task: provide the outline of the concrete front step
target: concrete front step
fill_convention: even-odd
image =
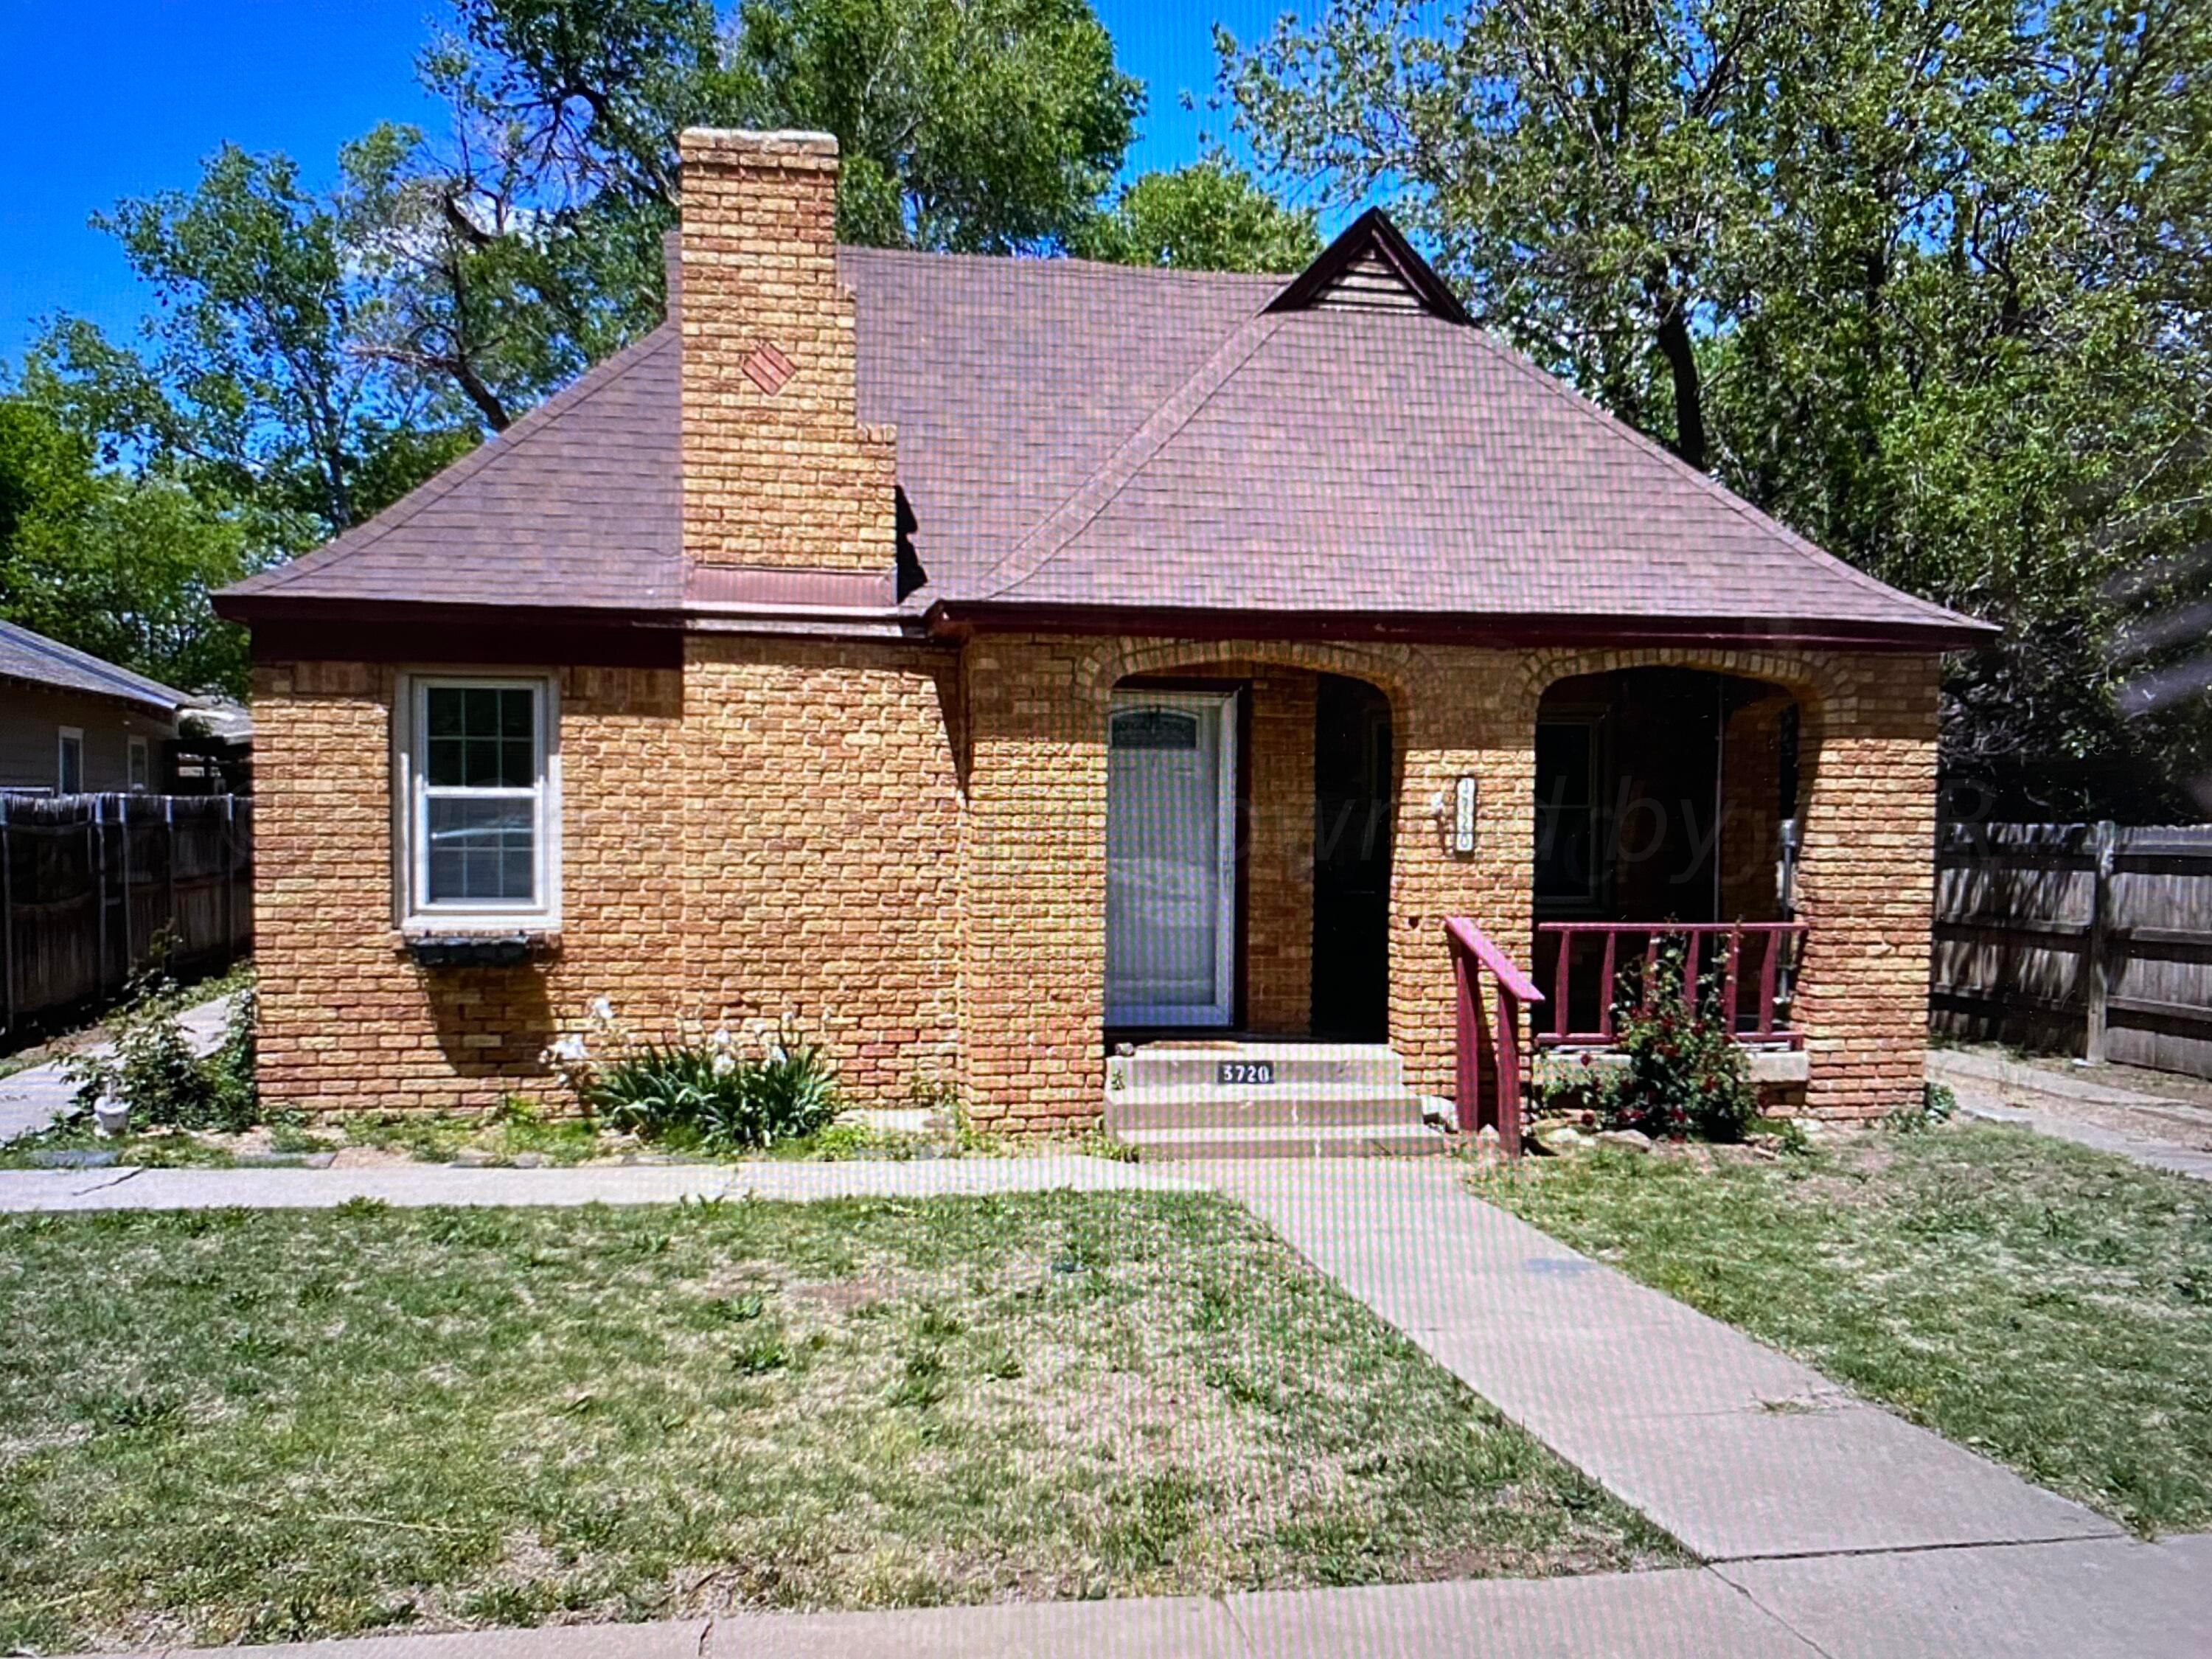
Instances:
[[[1106,1127],[1114,1133],[1151,1128],[1282,1128],[1382,1123],[1419,1124],[1423,1115],[1422,1102],[1411,1090],[1361,1084],[1283,1084],[1252,1088],[1218,1088],[1205,1085],[1151,1085],[1109,1091],[1105,1109]]]
[[[1141,1161],[1367,1157],[1414,1157],[1442,1154],[1449,1148],[1444,1134],[1423,1124],[1395,1121],[1299,1127],[1147,1128],[1114,1132],[1114,1139],[1133,1149]]]
[[[1218,1082],[1222,1064],[1271,1066],[1277,1090],[1291,1085],[1364,1085],[1395,1091],[1405,1086],[1401,1058],[1388,1044],[1195,1038],[1146,1042],[1130,1054],[1113,1056],[1109,1062],[1109,1080],[1118,1077],[1123,1088],[1231,1088]]]

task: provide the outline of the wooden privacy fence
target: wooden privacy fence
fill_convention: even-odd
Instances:
[[[252,820],[250,797],[128,794],[52,796],[0,793],[0,982],[7,1035],[55,1023],[58,1017],[112,997],[166,945],[174,969],[184,975],[216,969],[252,949]]]
[[[1950,1034],[2212,1078],[2212,827],[2128,828],[2100,823],[1947,825],[1939,839],[1931,1011],[1934,1030]]]

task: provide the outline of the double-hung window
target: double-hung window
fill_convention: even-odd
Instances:
[[[544,679],[413,678],[409,684],[404,756],[406,920],[413,927],[470,928],[552,926],[557,914],[556,816],[550,683]]]

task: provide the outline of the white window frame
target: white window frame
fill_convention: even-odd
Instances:
[[[395,887],[398,925],[410,934],[557,931],[560,916],[560,781],[558,686],[553,674],[437,670],[403,672],[395,689],[392,757]],[[428,870],[427,752],[428,693],[441,689],[527,690],[534,694],[536,781],[529,791],[440,788],[438,795],[514,798],[526,793],[535,803],[533,899],[430,904],[427,900]]]
[[[153,787],[153,773],[149,740],[146,736],[132,734],[126,738],[126,787],[131,793],[148,793]]]
[[[62,726],[58,729],[56,759],[57,768],[55,793],[58,795],[85,793],[84,769],[85,755],[82,727]],[[71,744],[75,745],[77,779],[74,790],[69,786],[66,760]]]

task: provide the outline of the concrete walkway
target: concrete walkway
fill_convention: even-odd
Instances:
[[[807,1200],[847,1197],[934,1197],[1057,1190],[1203,1190],[1205,1182],[1187,1174],[1070,1154],[1053,1157],[827,1163],[773,1162],[548,1169],[465,1168],[426,1164],[355,1169],[134,1169],[0,1170],[0,1212],[215,1208],[330,1208],[356,1198],[380,1200],[398,1206],[639,1205],[714,1198]]]
[[[1978,1120],[2013,1124],[2129,1159],[2151,1168],[2212,1182],[2212,1152],[2202,1149],[2202,1136],[2212,1121],[2212,1109],[2179,1099],[2169,1099],[2068,1076],[2051,1068],[1975,1052],[1936,1049],[1928,1054],[1927,1076],[1952,1088],[1963,1115]],[[2200,1144],[2186,1145],[2152,1133],[2130,1132],[2160,1125],[2191,1127]]]
[[[1453,1168],[1381,1160],[1285,1162],[1206,1167],[1201,1173],[1252,1209],[1301,1253],[1511,1419],[1709,1560],[1723,1561],[2118,1537],[2115,1524],[1841,1389],[1812,1370],[1568,1248],[1468,1193]]]
[[[735,1616],[709,1620],[376,1638],[226,1650],[260,1659],[957,1659],[1008,1653],[1050,1659],[1413,1659],[1477,1652],[1489,1659],[2200,1659],[2212,1596],[2212,1535],[2152,1545],[2102,1542],[1854,1557],[1538,1581],[1496,1580],[1182,1598],[989,1606],[860,1613]]]
[[[27,1133],[45,1128],[74,1105],[76,1085],[66,1074],[66,1061],[54,1060],[0,1079],[0,1145]],[[186,1010],[179,1022],[195,1052],[204,1054],[213,1048],[221,1037],[231,1004],[228,997],[216,997]],[[92,1046],[87,1053],[107,1053],[112,1046],[104,1042]]]

